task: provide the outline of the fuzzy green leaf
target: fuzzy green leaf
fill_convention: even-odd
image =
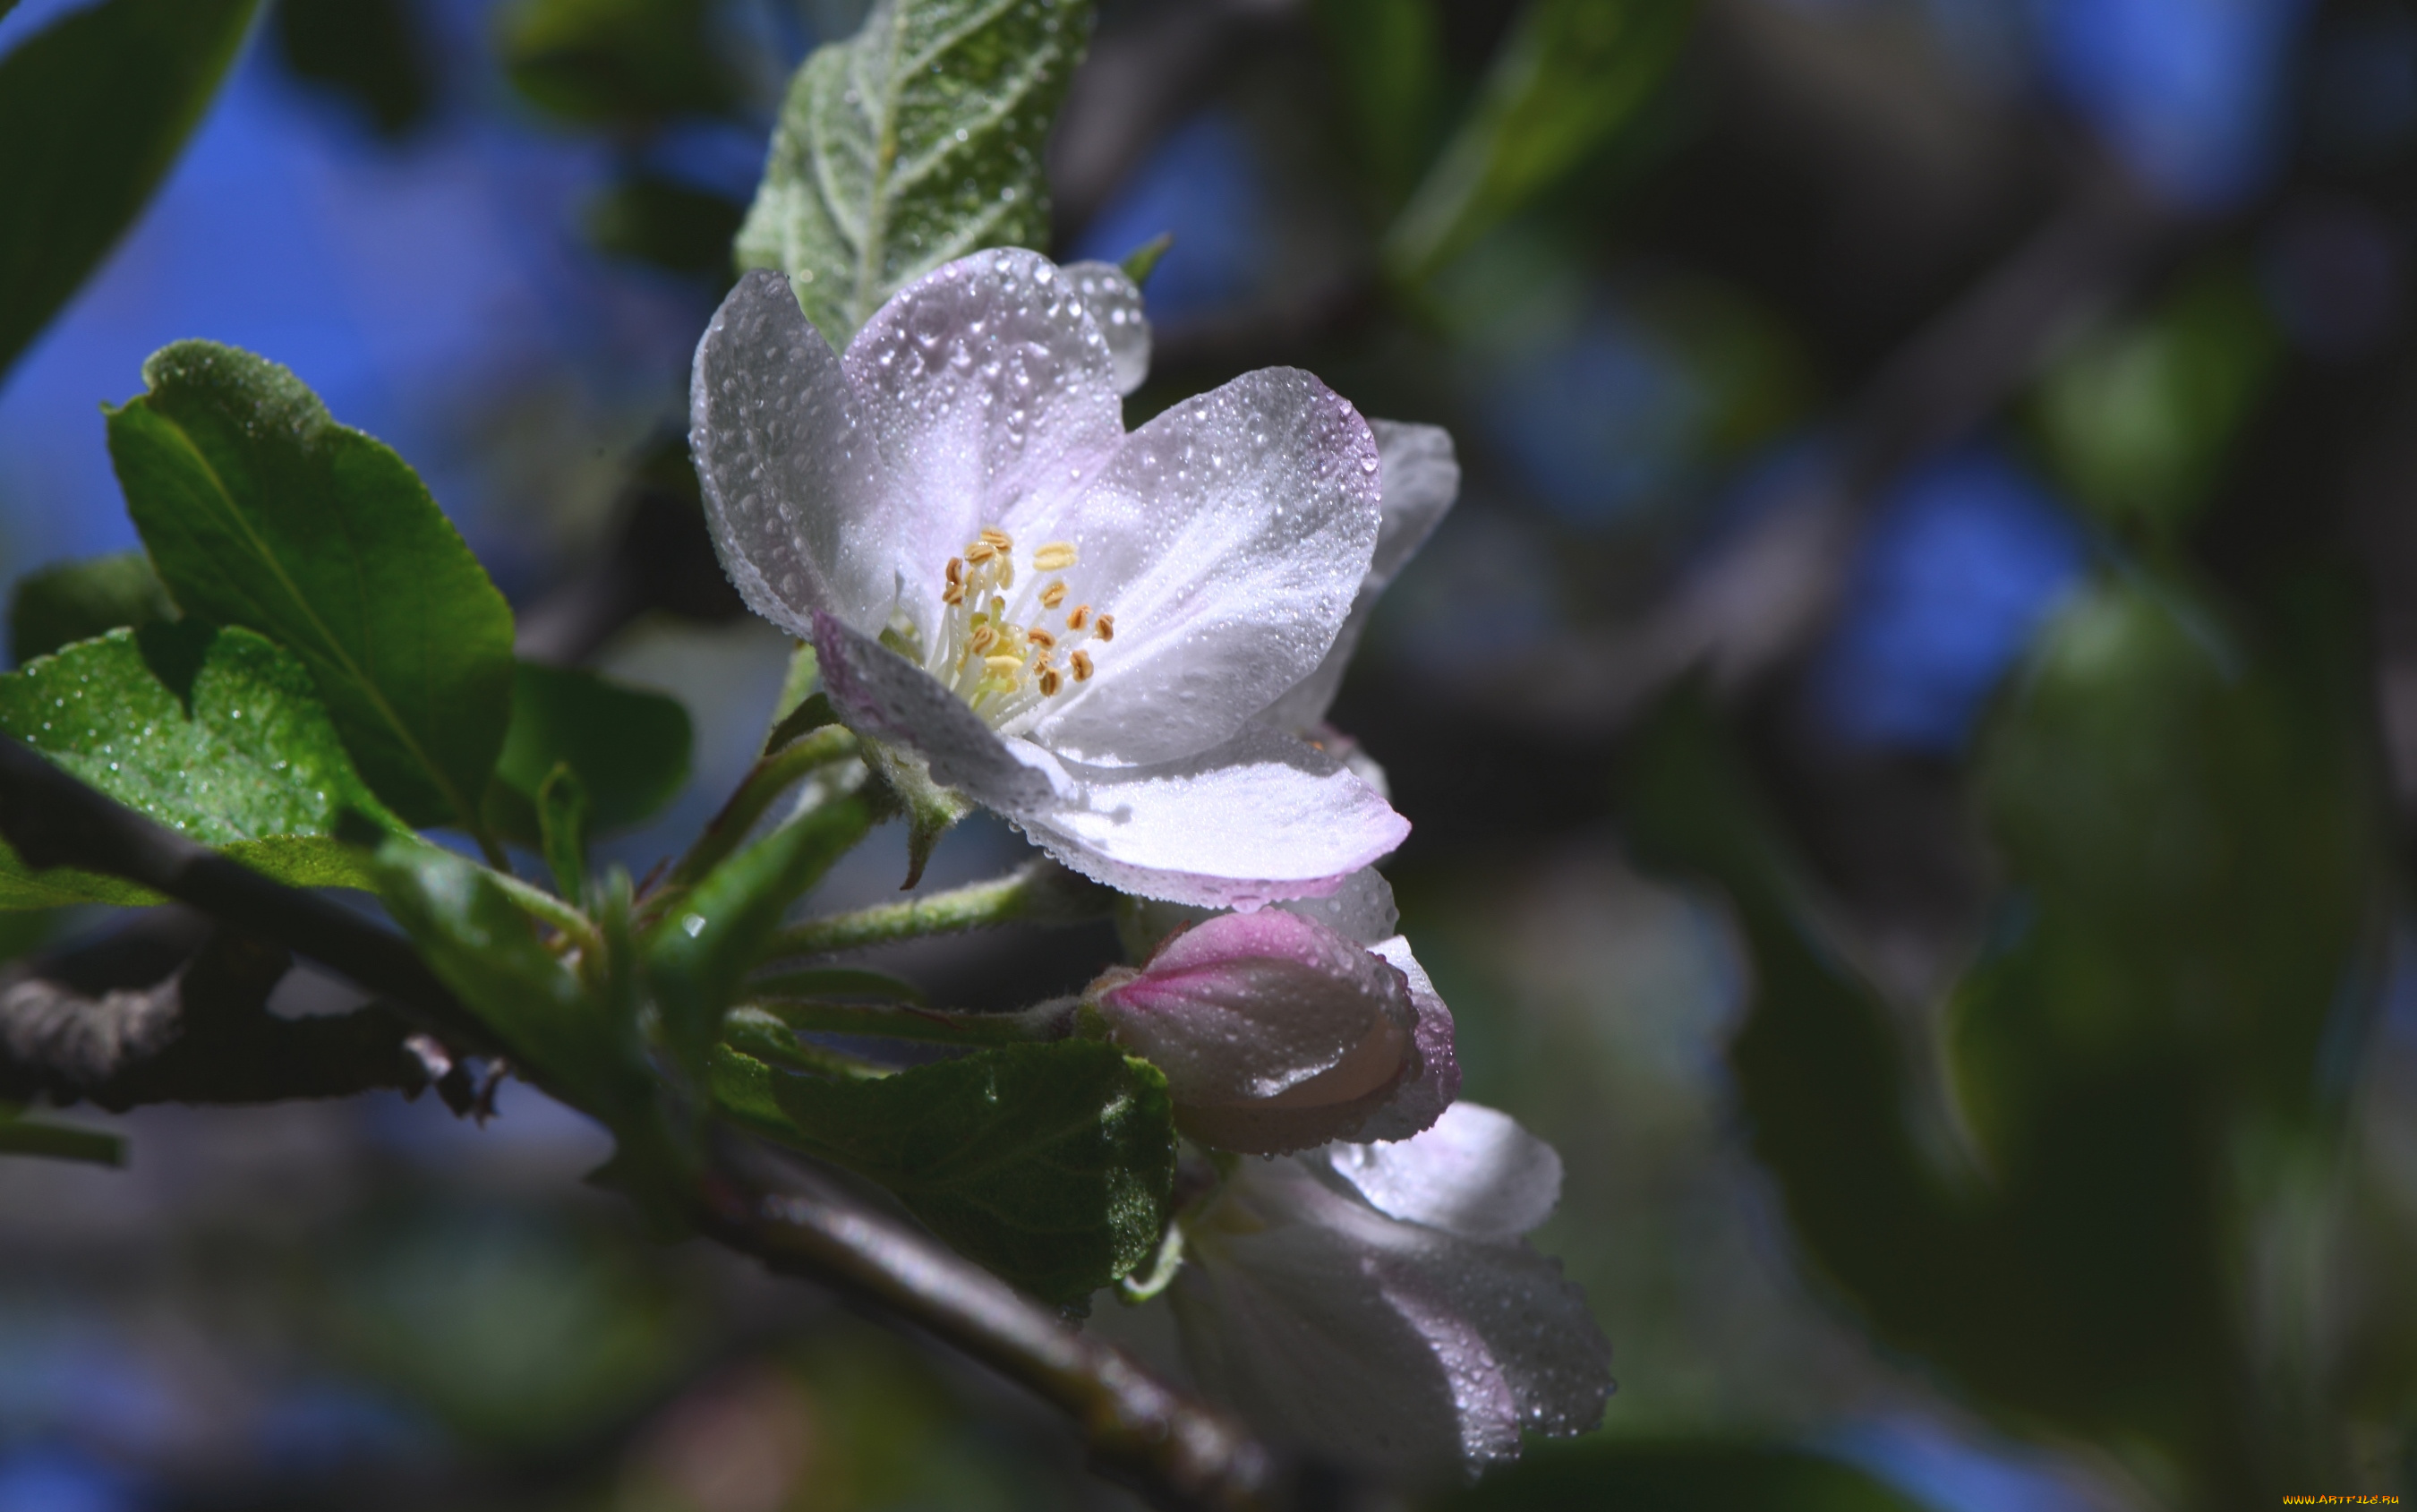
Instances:
[[[12,591],[9,613],[10,653],[19,664],[121,627],[135,627],[175,617],[175,608],[144,555],[137,550],[49,566],[20,579]]]
[[[109,447],[134,522],[167,588],[187,614],[266,634],[303,659],[361,772],[383,800],[415,825],[454,823],[479,832],[480,804],[510,716],[512,618],[509,606],[414,471],[382,442],[334,422],[317,398],[287,370],[254,355],[209,343],[183,342],[158,352],[144,366],[148,391],[109,414]]]
[[[247,32],[258,0],[112,0],[60,19],[0,61],[0,372],[5,372],[129,228],[199,121]]]
[[[512,717],[486,799],[486,817],[499,832],[522,845],[540,846],[540,824],[535,803],[540,788],[559,763],[577,771],[588,806],[588,825],[600,833],[647,818],[675,796],[689,775],[692,730],[687,710],[675,698],[618,683],[591,672],[521,663],[515,669]]]
[[[945,262],[991,246],[1047,247],[1049,215],[1041,157],[1043,142],[1087,37],[1093,10],[1087,0],[879,0],[855,38],[817,49],[798,70],[783,106],[762,185],[735,247],[740,267],[775,267],[787,273],[806,313],[833,346],[842,346],[893,292]]]
[[[848,1168],[892,1189],[918,1217],[963,1253],[1048,1302],[1071,1303],[1144,1264],[1155,1252],[1169,1213],[1177,1148],[1170,1098],[1160,1072],[1097,1041],[1069,1041],[988,1049],[877,1079],[847,1080],[779,1071],[725,1048],[713,1061],[716,1101],[742,1123]]]
[[[111,632],[0,678],[0,726],[77,777],[200,843],[216,847],[291,886],[371,886],[354,852],[332,838],[339,818],[349,810],[400,832],[403,824],[380,804],[357,774],[297,659],[256,634],[186,621]],[[157,902],[129,882],[58,870],[31,875],[0,848],[0,909],[36,908],[78,901]]]

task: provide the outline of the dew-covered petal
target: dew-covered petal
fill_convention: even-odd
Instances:
[[[1111,351],[1070,277],[1035,252],[999,248],[952,262],[906,286],[883,306],[851,342],[843,363],[859,407],[861,431],[883,471],[888,506],[900,517],[898,570],[904,583],[904,606],[919,629],[931,632],[948,558],[962,552],[980,528],[1011,524],[1034,499],[1067,494],[1113,452],[1124,437],[1120,397]]]
[[[1169,1294],[1188,1360],[1203,1386],[1265,1435],[1379,1474],[1442,1476],[1462,1471],[1475,1447],[1482,1462],[1516,1453],[1515,1402],[1465,1415],[1459,1386],[1432,1337],[1439,1323],[1462,1351],[1485,1353],[1476,1331],[1403,1308],[1385,1278],[1387,1245],[1369,1229],[1388,1220],[1318,1186],[1291,1160],[1264,1165],[1250,1162],[1206,1222],[1187,1229],[1189,1262]]]
[[[1011,528],[1019,539],[1072,542],[1078,561],[1062,574],[1072,601],[1114,614],[1114,640],[1087,646],[1097,674],[1053,702],[1027,733],[1061,755],[1086,762],[1146,764],[1169,760],[1217,745],[1319,664],[1366,573],[1378,532],[1377,460],[1373,435],[1355,409],[1312,375],[1293,369],[1264,369],[1171,408],[1133,434],[1076,496],[1031,509]]]
[[[1330,893],[1360,870],[1399,847],[1409,824],[1333,757],[1288,735],[1248,725],[1224,744],[1199,755],[1156,766],[1119,768],[1065,766],[1078,796],[1050,808],[1007,809],[1033,839],[1071,868],[1129,894],[1204,907],[1241,908]]]
[[[1278,905],[1283,909],[1315,921],[1361,945],[1373,947],[1396,937],[1400,916],[1391,889],[1382,874],[1369,867],[1346,878],[1341,886],[1326,896],[1290,900]],[[1422,970],[1408,973],[1413,988],[1424,978]],[[1400,962],[1381,948],[1377,951],[1399,968]]]
[[[911,749],[926,758],[934,778],[983,804],[1011,814],[1053,807],[1059,800],[1056,763],[1026,741],[1003,740],[961,701],[920,667],[829,614],[815,616],[811,628],[826,693],[845,724],[861,735]]]
[[[1414,1038],[1420,1068],[1352,1130],[1339,1137],[1359,1141],[1404,1140],[1428,1130],[1455,1104],[1462,1079],[1456,1058],[1455,1027],[1451,1012],[1412,954],[1407,939],[1396,935],[1375,943],[1369,948],[1404,974],[1416,1015]]]
[[[1151,336],[1140,288],[1116,265],[1088,261],[1066,265],[1062,270],[1074,283],[1110,351],[1118,392],[1130,394],[1147,379],[1151,353]]]
[[[745,275],[718,309],[697,348],[692,370],[691,442],[708,527],[724,569],[751,609],[800,637],[811,636],[813,614],[824,611],[875,629],[887,619],[894,589],[897,538],[909,525],[871,479],[867,454],[854,434],[854,405],[836,356],[805,316],[782,274],[761,269]]]
[[[1311,1158],[1323,1161],[1373,1206],[1391,1216],[1477,1239],[1510,1241],[1543,1223],[1558,1201],[1563,1170],[1558,1153],[1506,1114],[1482,1105],[1455,1101],[1426,1132],[1398,1142],[1335,1145]]]
[[[1368,572],[1331,648],[1316,668],[1273,703],[1260,721],[1279,729],[1307,730],[1325,720],[1372,615],[1378,596],[1433,532],[1458,496],[1461,474],[1451,436],[1439,427],[1372,419],[1370,422],[1379,451],[1382,487],[1380,531]]]

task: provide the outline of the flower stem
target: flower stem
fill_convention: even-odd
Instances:
[[[816,769],[854,756],[859,746],[855,734],[840,725],[828,725],[805,735],[759,758],[735,792],[665,878],[660,892],[665,895],[686,890],[735,850],[756,822],[781,793]]]
[[[862,1035],[972,1046],[1021,1044],[1053,1037],[1054,1023],[1062,1014],[1039,1017],[1024,1013],[950,1013],[907,1006],[865,1006],[798,1001],[750,996],[749,1005],[777,1018],[792,1031]]]
[[[881,943],[1020,923],[1051,925],[1078,924],[1107,916],[1117,894],[1044,859],[1035,861],[1004,877],[918,898],[807,921],[775,934],[764,960],[856,949]]]
[[[592,920],[575,905],[524,881],[506,870],[490,868],[490,879],[524,911],[556,928],[583,952],[591,954],[600,948],[600,938]]]

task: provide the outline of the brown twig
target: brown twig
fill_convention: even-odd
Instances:
[[[808,1184],[807,1190],[778,1194],[743,1173],[740,1146],[727,1143],[688,1204],[701,1230],[775,1267],[821,1283],[981,1359],[1073,1417],[1102,1472],[1125,1480],[1159,1506],[1211,1512],[1278,1505],[1270,1455],[1230,1420],[1162,1383],[1123,1352],[1072,1331],[1056,1315],[918,1232],[866,1210],[835,1188]],[[33,868],[67,865],[128,878],[330,968],[458,1043],[487,1046],[493,1037],[426,966],[406,940],[314,894],[285,887],[194,844],[84,785],[13,740],[0,735],[0,833]]]

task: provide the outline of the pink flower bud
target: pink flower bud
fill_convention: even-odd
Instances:
[[[1120,1046],[1158,1065],[1168,1079],[1180,1129],[1208,1145],[1241,1153],[1270,1153],[1304,1149],[1353,1135],[1426,1069],[1419,1009],[1406,976],[1384,957],[1309,919],[1279,909],[1213,917],[1166,941],[1140,971],[1119,969],[1103,975],[1087,993]]]

